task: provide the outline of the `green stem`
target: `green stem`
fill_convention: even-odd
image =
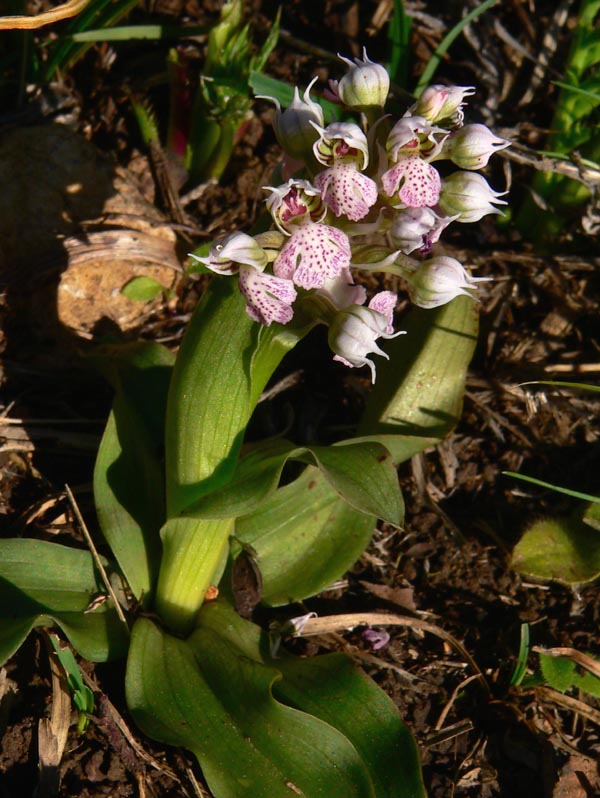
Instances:
[[[245,304],[233,280],[217,279],[210,286],[192,317],[176,362],[169,390],[166,424],[167,523],[162,531],[163,553],[156,596],[156,608],[165,623],[174,631],[184,635],[190,631],[209,585],[218,581],[226,556],[234,519],[199,519],[183,515],[197,501],[229,480],[237,462],[247,423],[266,384],[284,356],[310,328],[273,325],[267,329],[252,321],[245,312]]]
[[[218,583],[227,558],[230,537],[233,531],[235,518],[217,519],[198,519],[183,517],[168,521],[162,531],[163,554],[156,596],[156,610],[165,624],[174,632],[185,635],[192,631],[197,613],[202,605],[208,588]]]

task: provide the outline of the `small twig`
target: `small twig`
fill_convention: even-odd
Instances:
[[[196,778],[191,767],[186,767],[185,770],[187,776],[193,788],[197,798],[210,798],[209,793],[205,791]]]
[[[118,617],[129,633],[129,627],[127,621],[100,557],[94,544],[88,529],[71,490],[67,483],[65,485],[65,490],[68,498],[80,527],[102,579],[113,601]]]
[[[384,626],[401,626],[415,629],[433,634],[451,645],[457,652],[470,666],[476,675],[480,683],[487,693],[492,692],[485,676],[477,664],[462,644],[449,633],[439,627],[419,619],[397,615],[390,613],[367,612],[365,613],[354,613],[312,618],[309,618],[304,622],[300,633],[296,633],[295,636],[309,636],[330,633],[345,629],[351,629],[361,625]]]
[[[450,739],[469,732],[473,730],[474,726],[471,720],[465,719],[443,729],[429,734],[425,738],[423,743],[426,748],[445,742]]]
[[[567,364],[567,363],[563,364],[548,365],[544,366],[544,371],[548,372],[580,374],[589,373],[595,373],[600,372],[600,363]]]
[[[474,394],[469,391],[465,391],[465,396],[477,406],[479,407],[494,420],[497,424],[506,429],[525,445],[527,446],[531,446],[531,442],[521,431],[508,421],[499,413],[495,411],[483,402],[478,399]]]
[[[598,726],[600,726],[600,711],[595,709],[584,702],[561,693],[548,687],[540,686],[534,688],[534,692],[539,697],[564,708],[579,714]]]
[[[461,690],[474,680],[478,678],[478,674],[472,674],[456,686],[451,695],[448,701],[444,707],[434,727],[436,731],[441,730],[448,715]]]

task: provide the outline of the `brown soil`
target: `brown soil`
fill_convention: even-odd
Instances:
[[[429,796],[438,798],[584,798],[600,794],[600,707],[590,696],[577,697],[593,711],[587,716],[558,702],[552,694],[510,687],[523,622],[530,624],[533,646],[568,646],[597,655],[600,650],[600,595],[596,584],[576,590],[554,584],[531,584],[510,569],[510,551],[532,519],[571,511],[571,499],[502,476],[502,471],[519,471],[590,493],[598,493],[600,402],[593,395],[521,385],[531,380],[558,379],[593,382],[599,373],[599,256],[576,218],[552,253],[540,256],[512,225],[485,221],[450,233],[445,250],[496,279],[482,291],[480,342],[469,373],[462,421],[447,441],[400,468],[408,516],[402,533],[382,527],[359,563],[341,584],[307,604],[327,612],[391,610],[428,621],[460,641],[486,679],[487,691],[467,661],[442,637],[396,626],[386,647],[374,652],[357,632],[318,640],[318,647],[346,649],[393,698],[419,742]],[[123,85],[141,50],[123,50],[112,67],[107,48],[92,49],[60,90],[69,97],[78,132],[87,139],[78,162],[94,160],[89,177],[75,171],[84,191],[63,194],[55,221],[29,235],[30,218],[52,203],[57,182],[72,180],[47,163],[38,181],[50,191],[12,226],[3,214],[3,351],[3,417],[23,420],[1,427],[0,534],[68,538],[79,534],[63,490],[65,482],[73,488],[83,515],[93,523],[91,480],[94,456],[112,397],[108,386],[78,365],[77,352],[99,336],[125,330],[176,347],[201,289],[200,282],[176,274],[177,254],[224,231],[249,228],[259,213],[260,190],[277,158],[268,104],[260,103],[220,184],[208,185],[177,223],[163,193],[156,192],[146,157],[140,153]],[[542,147],[556,93],[548,84],[563,67],[574,17],[553,28],[554,3],[508,3],[495,8],[454,44],[437,75],[450,83],[479,86],[473,115],[529,148]],[[118,727],[115,711],[129,724],[123,693],[123,664],[83,665],[97,689],[97,711],[83,737],[71,726],[59,774],[58,797],[208,795],[196,764],[185,753],[157,745],[130,727],[130,738]],[[334,54],[358,55],[364,43],[373,61],[386,58],[386,3],[326,0],[317,20],[314,2],[294,0],[283,7],[281,42],[266,71],[280,79],[305,86],[312,76],[340,75]],[[43,633],[35,633],[0,673],[0,796],[52,795],[53,784],[38,783],[38,722],[49,715],[53,691]],[[296,437],[328,437],[332,425],[355,422],[366,383],[331,365],[322,341],[314,338],[312,360],[303,362],[302,383],[285,399],[296,404]],[[114,253],[115,213],[143,218],[126,235],[146,237],[148,246],[135,262],[119,256],[115,280],[121,285],[144,263],[172,262],[176,293],[135,314],[131,305],[110,313],[106,309],[114,284],[98,276]],[[409,86],[445,33],[473,3],[450,3],[440,18],[435,2],[404,3],[413,15]],[[531,155],[517,159],[497,158],[489,174],[493,186],[509,180],[511,208],[518,209],[532,180]],[[204,21],[214,19],[220,3],[190,3],[164,12]],[[278,7],[267,0],[250,3],[259,37],[264,34]],[[541,77],[523,50],[538,62],[549,30],[556,46]],[[88,313],[70,313],[68,295],[87,296]],[[0,144],[23,129],[0,116]],[[82,256],[91,233],[98,236],[92,261]],[[36,119],[54,132],[58,121]]]

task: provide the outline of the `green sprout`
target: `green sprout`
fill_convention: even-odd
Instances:
[[[58,638],[54,635],[49,635],[51,644],[61,665],[64,670],[73,701],[79,713],[77,729],[79,734],[83,734],[88,726],[89,720],[88,715],[94,712],[95,705],[93,691],[84,683],[81,671],[70,648],[61,646]]]

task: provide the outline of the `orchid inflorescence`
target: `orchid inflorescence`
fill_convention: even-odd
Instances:
[[[507,204],[476,171],[486,166],[492,154],[510,145],[482,124],[464,124],[465,98],[475,93],[472,87],[429,86],[397,122],[383,112],[391,83],[386,68],[369,60],[365,51],[362,59],[342,59],[349,67],[341,81],[329,81],[328,98],[360,116],[361,125],[354,121],[337,121],[325,126],[323,108],[309,96],[316,77],[301,97],[296,87],[291,105],[283,111],[277,99],[267,98],[276,104],[275,133],[284,152],[283,185],[265,188],[270,194],[265,204],[275,224],[270,231],[253,236],[236,231],[214,243],[207,257],[191,256],[216,273],[237,276],[251,318],[264,325],[290,323],[300,303],[329,328],[328,341],[336,359],[351,367],[369,366],[375,381],[375,366],[369,355],[375,353],[388,357],[377,345],[377,339],[395,337],[391,320],[398,297],[391,291],[380,291],[367,302],[366,288],[353,282],[352,268],[399,275],[404,279],[411,302],[424,309],[439,307],[460,295],[471,296],[481,278],[472,277],[456,258],[430,255],[443,230],[451,223],[477,222],[486,214],[501,213],[497,206]],[[461,169],[442,176],[434,164],[445,159]]]

